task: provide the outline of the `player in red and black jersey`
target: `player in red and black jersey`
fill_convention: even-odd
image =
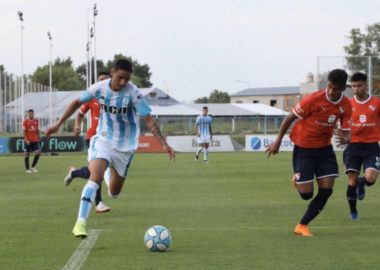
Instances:
[[[29,109],[28,112],[28,116],[23,122],[24,143],[25,151],[25,156],[24,160],[27,173],[37,173],[36,166],[40,156],[41,151],[39,143],[40,139],[39,132],[39,124],[38,119],[34,119],[34,109]],[[31,169],[30,167],[29,160],[31,151],[35,153]]]
[[[349,99],[343,95],[343,91],[345,90],[348,76],[344,70],[336,69],[329,73],[327,85],[326,89],[319,90],[311,94],[304,97],[294,108],[284,120],[280,128],[279,133],[275,141],[266,150],[270,155],[278,153],[282,139],[292,122],[298,119],[290,135],[295,145],[293,152],[293,167],[295,178],[295,184],[302,199],[306,200],[313,199],[310,203],[304,215],[293,231],[295,234],[305,236],[312,236],[307,225],[321,212],[332,193],[335,179],[339,175],[336,157],[331,142],[334,129],[339,121],[341,127],[337,136],[341,144],[347,144],[350,140],[351,116],[351,107]],[[318,194],[314,197],[314,179],[317,178],[318,188]]]
[[[365,186],[370,186],[374,184],[378,176],[380,167],[380,149],[379,145],[380,137],[380,98],[368,95],[367,79],[367,75],[363,73],[357,72],[351,76],[351,85],[355,96],[351,99],[352,111],[352,129],[351,142],[346,148],[344,152],[344,163],[346,167],[346,173],[348,177],[347,196],[348,202],[350,209],[350,218],[353,220],[358,220],[357,199],[362,200],[365,195]],[[364,172],[364,176],[359,177],[362,167]]]

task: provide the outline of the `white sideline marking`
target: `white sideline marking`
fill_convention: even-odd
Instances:
[[[91,249],[95,243],[98,237],[101,232],[101,230],[90,230],[88,233],[88,237],[85,239],[81,240],[81,242],[66,264],[62,269],[63,270],[79,270],[86,259]]]

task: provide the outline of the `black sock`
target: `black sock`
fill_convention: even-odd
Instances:
[[[25,157],[24,160],[25,166],[28,171],[30,169],[29,164],[29,157]]]
[[[95,201],[95,205],[98,205],[101,200],[102,202],[101,191],[101,184],[99,184],[99,187],[96,193]]]
[[[32,163],[32,167],[33,169],[36,165],[39,159],[40,155],[35,155]]]
[[[348,202],[350,208],[350,212],[353,213],[357,213],[357,207],[356,209],[357,201],[357,186],[351,186],[349,185],[348,184],[346,193]]]
[[[311,221],[321,212],[325,205],[328,199],[331,195],[333,191],[332,189],[328,189],[320,188],[318,193],[316,197],[311,201],[306,212],[302,218],[300,223],[306,225]]]
[[[89,179],[90,175],[90,171],[89,171],[88,167],[81,167],[83,168],[72,171],[71,175],[73,178],[78,177],[86,179]]]

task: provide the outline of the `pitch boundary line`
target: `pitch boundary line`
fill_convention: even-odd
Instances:
[[[82,240],[81,242],[70,258],[66,264],[62,269],[63,270],[79,270],[85,261],[97,239],[102,230],[89,230],[87,239]]]

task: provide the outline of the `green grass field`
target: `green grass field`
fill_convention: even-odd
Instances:
[[[378,252],[380,237],[379,184],[368,189],[366,199],[359,203],[360,220],[353,222],[348,219],[348,209],[345,197],[346,179],[343,175],[337,181],[334,192],[324,211],[310,226],[315,238],[305,238],[293,235],[293,229],[304,212],[308,202],[302,201],[290,183],[291,171],[291,154],[283,153],[269,159],[262,153],[210,153],[210,163],[194,162],[192,154],[177,154],[177,162],[169,162],[165,154],[138,154],[135,158],[121,196],[116,200],[109,198],[103,188],[104,201],[113,208],[111,212],[104,214],[91,213],[87,230],[99,230],[99,235],[80,269],[195,269],[279,269],[284,270],[321,269],[379,269],[380,259]],[[63,269],[82,241],[72,236],[71,231],[76,219],[80,194],[85,181],[77,179],[68,188],[62,185],[69,164],[80,166],[87,163],[84,155],[42,156],[38,168],[40,173],[29,175],[24,172],[23,156],[0,157],[1,184],[0,195],[0,269]],[[156,223],[170,228],[174,242],[167,253],[153,253],[144,248],[143,237],[146,229]]]

